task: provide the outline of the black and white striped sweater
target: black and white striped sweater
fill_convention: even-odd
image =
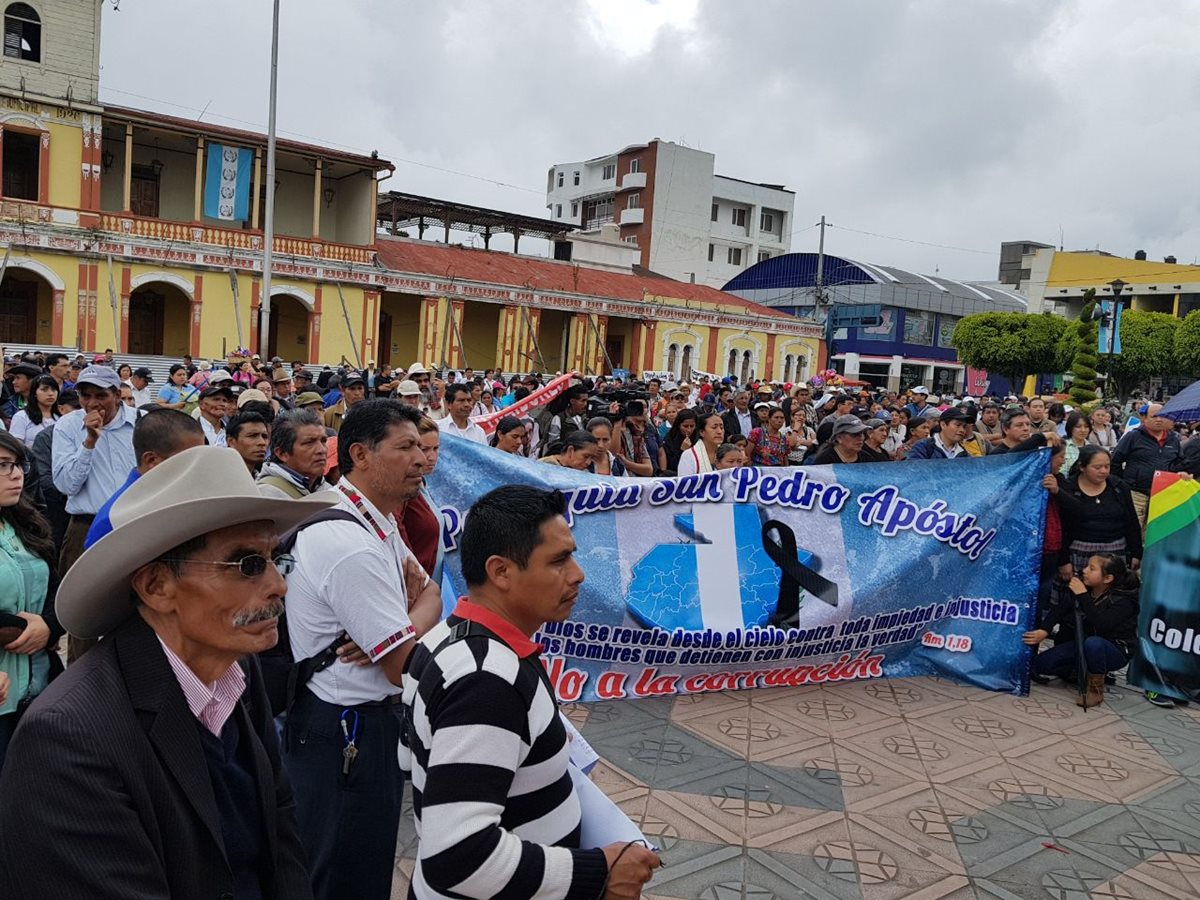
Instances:
[[[520,898],[591,900],[602,891],[608,869],[601,849],[579,849],[580,807],[567,770],[568,741],[549,682],[534,645],[508,623],[479,606],[462,601],[451,617],[427,633],[413,650],[402,696],[409,716],[400,756],[402,768],[411,774],[419,847],[409,897]]]

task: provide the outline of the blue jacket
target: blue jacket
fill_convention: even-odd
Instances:
[[[126,481],[99,509],[93,521],[85,538],[84,549],[86,550],[113,530],[110,518],[110,511],[115,502],[141,475],[135,467],[130,473]]]
[[[935,442],[934,437],[930,436],[915,443],[910,450],[907,456],[907,460],[941,459],[949,458],[943,449]],[[965,451],[954,458],[967,455]]]
[[[1129,430],[1121,439],[1111,457],[1112,469],[1132,491],[1149,495],[1155,471],[1173,471],[1177,469],[1181,453],[1180,438],[1173,432],[1169,432],[1164,443],[1160,446],[1157,440],[1142,427]]]

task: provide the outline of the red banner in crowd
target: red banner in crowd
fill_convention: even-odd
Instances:
[[[990,379],[987,371],[968,367],[966,370],[966,392],[969,396],[976,397],[982,397],[987,393],[990,385]]]
[[[532,414],[562,394],[578,376],[574,371],[557,377],[541,388],[533,392],[526,398],[498,411],[471,420],[478,425],[489,435],[494,431],[500,420],[506,416],[519,418]]]

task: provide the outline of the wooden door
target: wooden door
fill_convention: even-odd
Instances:
[[[159,217],[159,208],[160,186],[159,178],[153,174],[153,170],[146,167],[134,166],[131,175],[131,181],[130,210],[135,215],[153,218]]]
[[[605,346],[607,357],[604,361],[604,373],[611,376],[613,367],[620,368],[624,368],[623,363],[623,336],[608,336],[605,342]]]
[[[392,315],[381,310],[379,314],[379,329],[376,347],[376,361],[378,366],[391,365],[390,357],[392,344]]]
[[[132,295],[130,299],[128,337],[128,354],[133,355],[162,355],[164,351],[164,312],[166,299],[164,295],[144,289]]]
[[[32,344],[37,342],[36,322],[37,298],[37,283],[28,281],[19,281],[13,278],[6,278],[0,288],[0,344]]]
[[[274,358],[278,354],[278,342],[280,319],[280,310],[278,305],[273,297],[269,317],[268,351],[267,351],[268,359]]]

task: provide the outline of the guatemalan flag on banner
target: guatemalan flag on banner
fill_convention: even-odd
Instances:
[[[204,212],[206,216],[227,221],[243,221],[248,219],[251,188],[251,172],[253,155],[251,150],[210,143],[208,147],[206,180],[204,202]]]

